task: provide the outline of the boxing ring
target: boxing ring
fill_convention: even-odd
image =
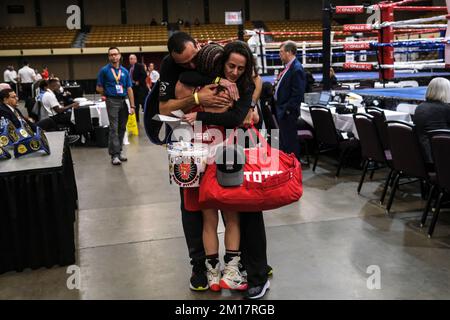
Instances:
[[[450,0],[447,0],[447,6],[415,6],[421,0],[405,0],[396,2],[384,1],[373,5],[331,6],[331,16],[348,15],[369,15],[365,24],[347,24],[342,26],[342,30],[331,32],[330,53],[331,62],[330,66],[334,68],[338,82],[354,82],[360,80],[373,80],[373,87],[382,86],[389,82],[392,87],[396,81],[417,79],[416,86],[428,84],[432,77],[440,76],[450,78],[450,36],[448,24]],[[268,37],[276,35],[291,36],[313,36],[322,37],[323,32],[269,32],[261,30],[246,30],[247,35],[251,36],[249,44],[257,58],[257,62],[264,81],[272,82],[283,67],[279,57],[279,48],[281,43],[267,41]],[[326,67],[324,55],[327,51],[325,41],[309,41],[297,42],[298,51],[296,56],[302,63],[304,68],[312,73],[316,82],[321,82],[323,77],[320,71]],[[395,21],[395,12],[419,12],[434,16],[400,21]]]
[[[361,80],[378,80],[379,74],[378,72],[337,72],[336,75],[338,82],[345,82]],[[442,77],[450,77],[450,72],[441,71],[437,72],[422,72],[413,74],[407,73],[399,73],[395,75],[396,79],[412,79],[421,78]],[[269,82],[273,83],[277,77],[274,75],[262,75],[263,82]],[[312,73],[315,81],[321,82],[323,77],[322,73]]]
[[[374,89],[366,89],[352,90],[351,92],[364,96],[373,96],[385,98],[395,98],[401,100],[410,101],[425,101],[425,95],[427,87],[417,87],[415,88],[396,88]]]

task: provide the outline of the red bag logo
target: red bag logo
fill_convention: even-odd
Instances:
[[[283,171],[277,171],[273,170],[275,171],[244,171],[244,176],[247,182],[248,181],[249,182],[262,183],[263,180],[269,178],[267,177],[277,175],[283,173]]]

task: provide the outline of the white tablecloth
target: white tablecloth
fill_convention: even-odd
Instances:
[[[335,106],[330,108],[336,128],[336,129],[344,131],[351,132],[358,138],[357,130],[354,124],[353,114],[337,114],[335,111]],[[384,110],[385,115],[387,120],[399,120],[404,121],[411,122],[411,118],[409,113],[388,110]],[[305,106],[301,106],[301,117],[309,124],[313,127],[313,124],[310,112],[309,107]],[[359,108],[357,113],[365,113],[365,108]]]
[[[83,106],[89,105],[91,116],[91,118],[99,118],[99,126],[109,126],[109,121],[106,107],[106,103],[102,101],[100,102],[88,101],[86,101],[79,104]],[[74,113],[72,110],[71,120],[74,124],[75,122]]]

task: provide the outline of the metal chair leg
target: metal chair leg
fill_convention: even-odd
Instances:
[[[389,213],[393,202],[396,191],[396,190],[398,187],[399,182],[401,174],[399,173],[398,173],[394,181],[391,192],[390,196],[386,209],[387,213]]]
[[[431,189],[430,189],[426,205],[424,209],[423,214],[421,220],[420,227],[422,227],[425,225],[429,210],[430,210],[431,204],[433,197],[434,192],[436,188],[436,186],[434,185],[432,185]]]
[[[348,151],[349,150],[344,149],[341,153],[338,166],[335,177],[339,177],[341,169],[342,168],[345,157]]]
[[[357,189],[357,193],[360,194],[361,189],[365,178],[366,172],[367,174],[368,167],[370,163],[370,161],[369,160],[365,160],[363,170],[358,187]]]
[[[387,191],[388,188],[391,182],[391,181],[394,171],[395,170],[391,169],[386,179],[386,181],[383,190],[382,195],[380,199],[380,204],[383,204]]]
[[[434,231],[435,227],[438,217],[440,210],[442,200],[444,193],[442,190],[439,194],[437,203],[433,216],[428,232],[428,237],[431,238]]]
[[[375,161],[374,163],[374,167],[371,171],[370,178],[370,180],[373,180],[373,178],[375,171],[378,166],[378,165]]]
[[[315,172],[315,171],[319,157],[319,151],[318,151],[315,156],[314,164],[313,167],[312,171]]]

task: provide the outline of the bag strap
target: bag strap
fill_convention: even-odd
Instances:
[[[254,125],[252,124],[250,128],[247,130],[250,130],[254,132],[255,134],[259,139],[259,140],[264,147],[269,147],[266,149],[270,149],[270,145],[269,144],[262,134],[258,131]],[[234,143],[234,138],[236,137],[236,133],[237,129],[235,128],[230,135],[228,139],[227,144],[230,144]],[[257,144],[252,134],[249,134],[250,141],[256,146]]]

